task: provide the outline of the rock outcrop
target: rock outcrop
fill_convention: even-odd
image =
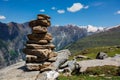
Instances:
[[[27,41],[26,48],[23,49],[23,51],[26,55],[26,66],[28,70],[38,70],[42,71],[51,69],[49,68],[51,65],[55,60],[52,59],[54,58],[58,55],[53,51],[55,47],[51,42],[52,38],[52,35],[49,33],[47,33],[47,26],[48,28],[51,24],[49,18],[50,20],[50,17],[46,15],[40,14],[37,16],[37,20],[30,21],[29,24],[30,28],[32,28],[32,34],[28,34],[27,36],[29,40]]]
[[[43,72],[39,71],[28,71],[25,66],[26,62],[22,61],[23,62],[20,62],[16,64],[12,65],[0,70],[0,80],[56,80],[57,77],[58,79],[59,74],[56,70],[52,70]],[[49,60],[51,60],[51,62],[55,60],[54,64],[53,62],[52,64],[54,68],[56,64],[56,66],[61,66],[63,64],[67,61],[70,54],[71,54],[69,50],[62,50],[57,52],[58,54],[55,58],[53,57]],[[32,65],[32,67],[30,67],[35,69],[36,67],[36,70],[40,68],[38,66],[35,66],[38,65],[40,64],[35,63],[34,64],[36,64],[36,65],[34,65],[34,68],[33,66],[33,63],[28,63],[27,64],[27,65],[30,64]],[[36,58],[36,56],[33,57]],[[58,69],[58,67],[55,68]],[[35,58],[34,60],[36,60]],[[60,62],[62,63],[59,63]]]
[[[25,64],[24,60],[23,62],[19,62],[13,65],[12,65],[0,70],[0,80],[56,80],[56,79],[59,75],[59,73],[55,71],[48,71],[41,73],[39,72],[41,71],[27,71],[24,65]]]
[[[96,57],[96,59],[104,59],[108,57],[107,53],[101,52],[99,52]]]

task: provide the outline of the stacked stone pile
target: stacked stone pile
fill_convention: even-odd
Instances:
[[[29,23],[30,28],[32,28],[32,34],[29,34],[27,35],[28,39],[26,46],[25,50],[24,48],[23,51],[26,55],[26,66],[28,70],[38,70],[42,71],[48,69],[48,67],[52,65],[52,64],[56,59],[57,54],[53,51],[55,47],[51,42],[52,38],[52,35],[51,34],[47,32],[47,26],[48,28],[51,24],[49,18],[50,20],[50,17],[46,15],[40,14],[37,16],[37,20],[34,20],[30,22]]]

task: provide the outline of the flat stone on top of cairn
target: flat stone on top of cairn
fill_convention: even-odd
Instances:
[[[27,34],[28,40],[25,46],[27,47],[23,49],[23,51],[26,55],[26,68],[29,70],[37,70],[42,71],[49,68],[50,64],[51,66],[52,64],[55,60],[55,57],[58,55],[53,51],[55,47],[51,42],[52,38],[52,35],[51,34],[46,31],[48,31],[47,28],[48,27],[51,25],[50,18],[48,15],[40,14],[37,15],[37,20],[33,20],[29,22],[29,25],[32,30],[32,34],[28,34],[28,36]]]

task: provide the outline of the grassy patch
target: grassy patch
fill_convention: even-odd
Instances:
[[[118,28],[114,29],[111,29],[113,30],[98,33],[88,36],[79,40],[64,47],[64,48],[68,49],[73,53],[77,53],[84,49],[91,48],[100,47],[109,46],[120,45],[120,35],[119,37],[120,32],[119,28],[117,29]]]
[[[73,56],[76,56],[80,54],[80,55],[84,55],[89,57],[91,59],[95,59],[98,52],[103,52],[108,53],[106,54],[110,57],[115,56],[115,54],[120,54],[120,48],[118,48],[115,46],[108,46],[106,47],[102,47],[90,48],[80,51],[74,54],[71,54],[73,55],[69,58],[72,59],[73,59]]]
[[[97,67],[92,67],[88,68],[86,72],[80,74],[69,76],[59,75],[61,76],[57,79],[60,80],[120,80],[120,67],[112,66],[99,66]],[[71,57],[70,55],[70,59],[69,57],[70,60],[74,58],[72,57],[79,55],[83,55],[87,56],[91,59],[95,59],[98,52],[103,52],[108,53],[106,54],[110,57],[115,56],[115,54],[120,54],[120,48],[118,48],[115,46],[108,46],[104,47],[98,47],[85,49],[81,51],[79,51],[74,54],[73,53]],[[78,61],[85,60],[87,59],[78,59]],[[103,74],[105,76],[100,76]]]
[[[107,66],[100,66],[94,67],[90,67],[86,70],[85,74],[98,75],[105,74],[107,76],[119,76],[120,72],[120,68],[115,66],[111,66],[105,65]]]
[[[75,74],[71,76],[67,76],[62,74],[59,76],[58,80],[120,80],[120,75],[119,77],[120,73],[120,68],[115,66],[100,66],[96,67],[92,67],[88,68],[86,72],[77,74],[78,75]]]
[[[84,75],[83,74],[79,75],[67,76],[60,75],[58,79],[59,80],[120,80],[120,76],[103,76],[105,77],[98,76],[94,76]]]

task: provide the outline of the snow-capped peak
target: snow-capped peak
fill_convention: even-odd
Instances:
[[[103,31],[105,29],[102,27],[98,27],[90,25],[88,25],[87,28],[87,32],[92,32]]]

